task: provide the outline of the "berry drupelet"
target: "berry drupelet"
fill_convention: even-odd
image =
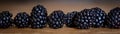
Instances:
[[[31,23],[32,21],[31,26],[33,28],[42,28],[46,27],[47,19],[47,11],[45,7],[41,5],[36,5],[38,6],[33,7],[31,14]]]
[[[29,27],[30,23],[29,24],[30,19],[29,18],[30,16],[25,12],[19,12],[21,13],[17,13],[17,14],[14,18],[14,25],[15,23],[16,27],[21,28]]]
[[[90,9],[93,11],[91,11],[93,15],[92,15],[94,20],[93,21],[95,22],[90,23],[91,27],[95,27],[96,28],[100,27],[104,27],[104,25],[106,17],[106,13],[101,9],[97,7]]]
[[[12,14],[8,11],[2,11],[0,14],[0,28],[7,28],[11,26],[12,24]]]
[[[49,18],[49,23],[48,23],[50,28],[56,29],[61,28],[62,28],[64,24],[63,21],[64,14],[63,11],[59,10],[55,10],[57,11],[54,11],[50,14],[48,18]]]
[[[64,16],[64,23],[65,23],[67,27],[75,27],[74,20],[76,16],[77,12],[78,11],[72,11],[74,12],[70,12],[65,15]]]
[[[107,18],[108,23],[108,27],[111,28],[119,29],[120,27],[120,7],[116,7],[116,8],[110,10],[109,14],[108,12],[108,18],[107,16],[108,20]]]
[[[89,23],[92,22],[92,18],[93,18],[90,13],[91,10],[89,9],[86,9],[82,10],[80,13],[79,11],[77,15],[76,16],[78,17],[75,17],[75,22],[74,22],[77,28],[80,29],[89,29],[90,26]]]

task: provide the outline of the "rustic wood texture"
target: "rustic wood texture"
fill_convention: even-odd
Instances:
[[[68,2],[58,1],[53,2],[45,1],[42,2],[38,1],[32,1],[34,2],[30,1],[32,2],[22,3],[17,3],[19,4],[15,3],[10,4],[12,3],[5,3],[1,4],[0,9],[0,11],[9,10],[12,14],[13,12],[13,17],[19,12],[27,12],[29,15],[33,7],[39,4],[44,5],[47,9],[49,15],[52,11],[57,10],[63,10],[64,12],[65,13],[74,11],[78,11],[82,10],[86,8],[99,7],[105,11],[107,14],[110,10],[111,9],[115,7],[120,7],[120,2],[114,3],[116,2],[109,2],[107,3],[103,2],[105,3],[101,2],[95,2],[87,1],[83,1],[75,2],[77,1],[72,2]],[[14,27],[6,29],[0,29],[0,34],[120,34],[120,29],[114,29],[102,28],[98,28],[84,29],[83,30],[81,29],[69,28],[64,26],[63,28],[57,29],[52,29],[48,27],[42,29],[38,29],[24,28],[16,28]]]
[[[42,29],[38,29],[24,28],[15,28],[11,27],[13,28],[4,29],[0,29],[0,34],[120,34],[120,29],[115,29],[101,28],[97,28],[83,29],[78,29],[65,27],[58,29],[52,29],[47,27]]]

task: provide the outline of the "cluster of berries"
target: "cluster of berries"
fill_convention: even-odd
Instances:
[[[120,27],[120,7],[117,7],[113,9],[112,8],[108,14],[106,14],[102,9],[97,7],[89,9],[85,9],[79,12],[75,11],[71,12],[66,13],[68,14],[63,14],[65,13],[61,10],[57,10],[53,11],[50,15],[47,15],[47,10],[44,6],[40,5],[36,5],[38,6],[33,7],[32,12],[31,11],[30,15],[25,12],[23,12],[17,13],[17,14],[14,18],[13,20],[12,18],[12,14],[8,11],[2,11],[0,14],[0,28],[7,28],[13,25],[14,25],[19,28],[24,28],[28,27],[35,28],[43,28],[47,26],[48,23],[49,27],[55,29],[62,28],[64,24],[68,27],[76,28],[81,29],[89,29],[91,27],[95,28],[106,27],[111,28],[115,28],[119,29]]]

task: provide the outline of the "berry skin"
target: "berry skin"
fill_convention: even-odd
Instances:
[[[11,19],[12,15],[9,11],[2,11],[0,14],[0,28],[10,28],[8,27],[12,26],[12,17]]]
[[[93,21],[95,22],[89,24],[91,25],[91,26],[96,28],[101,27],[103,27],[105,22],[106,17],[106,13],[101,9],[97,7],[90,9],[93,11],[91,11],[93,15],[93,19],[95,19]]]
[[[29,27],[30,23],[29,22],[29,15],[25,12],[21,12],[17,14],[14,19],[14,24],[17,26],[15,27],[22,28]]]
[[[107,24],[109,28],[113,28],[118,29],[120,28],[120,7],[116,7],[116,8],[110,10],[109,14],[108,12],[108,18],[107,16],[108,20],[107,18],[108,23]]]
[[[38,6],[33,7],[31,14],[31,23],[32,21],[31,26],[33,28],[42,28],[46,27],[47,21],[47,11],[45,7],[41,5],[36,5]]]
[[[67,27],[75,27],[74,20],[76,16],[77,12],[78,11],[75,11],[67,13],[64,17],[64,23],[65,23]]]
[[[59,10],[57,10],[53,12],[49,15],[49,23],[48,23],[50,28],[56,29],[61,28],[62,28],[64,24],[63,21],[64,14],[63,11]]]
[[[80,13],[79,11],[77,15],[76,16],[78,17],[75,17],[75,22],[74,22],[77,28],[80,29],[89,29],[90,27],[89,23],[93,21],[91,21],[92,19],[90,18],[92,18],[89,13],[90,13],[91,10],[89,9],[86,9],[82,10]]]

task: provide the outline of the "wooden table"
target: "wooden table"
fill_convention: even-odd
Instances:
[[[97,28],[83,29],[78,29],[65,27],[58,29],[52,29],[47,27],[42,29],[38,29],[24,28],[17,28],[11,27],[13,28],[4,29],[0,29],[0,34],[120,34],[120,29],[115,29],[101,28]]]

